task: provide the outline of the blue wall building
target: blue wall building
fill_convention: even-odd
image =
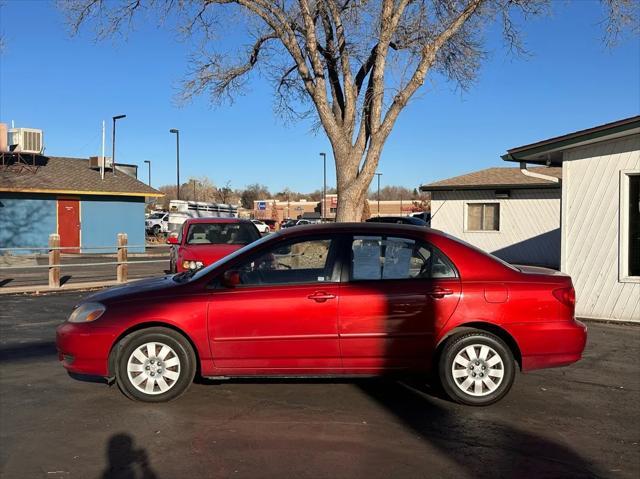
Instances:
[[[161,193],[122,171],[107,169],[103,179],[99,169],[90,167],[90,162],[86,159],[32,156],[4,153],[0,167],[0,247],[6,248],[31,247],[47,247],[49,235],[56,232],[60,237],[64,253],[96,253],[113,252],[118,233],[127,233],[131,252],[143,252],[145,241],[145,197],[163,197]]]

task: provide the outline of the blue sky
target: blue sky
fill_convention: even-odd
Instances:
[[[259,181],[277,192],[287,186],[296,191],[310,191],[321,187],[322,167],[319,151],[332,151],[322,132],[313,135],[310,122],[287,125],[274,115],[270,86],[259,78],[251,82],[251,89],[231,106],[211,107],[205,96],[178,108],[174,100],[192,47],[179,41],[173,32],[148,23],[140,26],[126,38],[95,43],[89,30],[72,39],[53,2],[6,0],[0,11],[0,29],[5,37],[6,50],[0,57],[0,120],[20,126],[44,129],[47,155],[87,157],[100,154],[100,122],[123,112],[128,117],[118,123],[117,161],[143,165],[144,159],[153,161],[152,181],[154,186],[175,182],[175,137],[167,132],[171,128],[181,129],[181,178],[207,176],[218,185],[228,182],[235,188]],[[627,37],[614,49],[606,49],[601,40],[602,9],[597,1],[583,0],[570,3],[556,2],[553,16],[534,20],[523,29],[530,57],[513,57],[506,52],[496,29],[487,32],[489,54],[471,91],[462,93],[442,80],[429,83],[403,113],[385,148],[379,168],[383,183],[410,187],[486,167],[503,165],[499,157],[506,149],[640,113],[640,39]],[[335,176],[331,167],[327,180],[333,185]],[[107,130],[107,155],[110,151],[110,134]],[[146,169],[140,169],[140,178],[146,181]]]

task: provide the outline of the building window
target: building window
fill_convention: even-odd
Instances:
[[[337,211],[337,208],[332,207],[331,209],[330,207],[330,213],[334,213],[334,215]]]
[[[467,231],[499,231],[500,227],[500,203],[467,203]]]
[[[621,280],[640,280],[640,172],[623,172],[621,174],[621,210],[620,214],[621,226],[620,230],[621,234],[620,249],[620,272]]]

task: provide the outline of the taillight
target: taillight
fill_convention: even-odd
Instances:
[[[559,301],[565,305],[572,308],[575,306],[575,289],[571,286],[569,287],[556,289],[552,292],[554,297]]]

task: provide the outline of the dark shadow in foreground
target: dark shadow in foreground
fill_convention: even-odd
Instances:
[[[55,342],[51,341],[36,341],[34,342],[26,343],[0,348],[0,362],[12,362],[36,358],[40,358],[57,356],[57,352]]]
[[[135,448],[134,440],[130,435],[123,433],[112,435],[107,446],[107,457],[108,463],[106,469],[102,475],[102,479],[158,479],[158,477],[151,467],[148,460],[148,454],[144,448]]]
[[[397,381],[378,379],[357,383],[362,391],[394,415],[409,429],[415,431],[424,442],[439,449],[469,474],[476,477],[552,477],[590,478],[603,476],[599,468],[567,446],[502,422],[497,422],[482,412],[486,409],[459,405],[450,403],[441,405],[439,389],[426,386],[417,381]]]

